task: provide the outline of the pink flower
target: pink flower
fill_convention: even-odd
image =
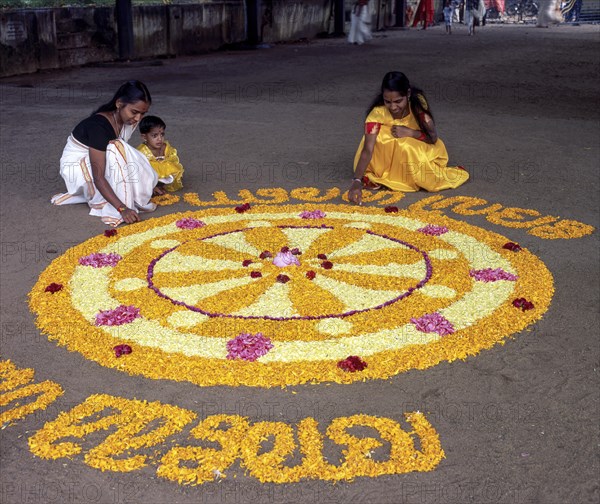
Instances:
[[[263,251],[260,255],[259,257],[260,259],[264,259],[273,257],[271,252],[267,251]]]
[[[337,367],[347,372],[351,372],[362,371],[367,367],[367,363],[358,356],[350,356],[345,359],[338,362]]]
[[[308,280],[312,280],[316,277],[316,273],[314,271],[310,270],[306,272],[306,278],[310,279]]]
[[[258,271],[252,271],[250,274],[251,277],[254,278],[258,278],[262,277],[262,273]]]
[[[291,265],[299,266],[300,262],[296,256],[289,250],[285,252],[279,252],[272,261],[275,266],[282,267],[293,266]]]
[[[411,317],[411,322],[416,326],[417,331],[428,333],[435,332],[442,336],[454,333],[455,329],[451,323],[439,313],[436,312],[431,314],[427,314],[417,319]]]
[[[516,281],[518,277],[515,275],[505,271],[501,268],[492,269],[490,268],[486,268],[481,270],[470,270],[469,275],[479,281],[486,282],[493,282],[501,280]]]
[[[304,219],[320,219],[325,217],[326,215],[323,211],[319,210],[315,210],[313,211],[303,211],[299,216]]]
[[[386,206],[384,210],[385,210],[386,213],[397,213],[398,211],[398,207],[396,206]]]
[[[121,344],[114,347],[113,350],[117,358],[122,357],[120,356],[128,354],[132,353],[132,347],[126,344]]]
[[[249,266],[254,261],[247,259],[242,262],[242,265],[245,267]]]
[[[530,310],[534,308],[534,304],[530,301],[529,301],[524,298],[518,298],[512,301],[512,303],[514,307],[522,309],[522,311],[525,311]]]
[[[251,207],[249,203],[245,203],[243,204],[235,207],[235,211],[238,213],[243,213],[249,210]]]
[[[240,359],[248,361],[255,361],[260,357],[268,353],[269,350],[273,348],[271,341],[260,332],[254,335],[249,333],[242,333],[230,340],[226,344],[228,352],[227,359]]]
[[[321,263],[321,267],[322,267],[327,270],[328,270],[332,269],[333,265],[334,264],[330,261],[324,261]]]
[[[54,283],[55,282],[51,283],[45,288],[45,292],[49,292],[53,294],[63,289],[63,285],[62,284]]]
[[[290,279],[290,277],[284,274],[279,274],[276,278],[276,280],[280,283],[287,283]]]
[[[206,226],[204,222],[194,218],[186,217],[176,221],[176,226],[181,229],[193,229],[200,228]]]
[[[121,256],[115,253],[93,253],[86,256],[79,258],[79,265],[90,266],[96,268],[104,267],[108,266],[113,267],[123,258]]]
[[[523,249],[521,247],[519,244],[512,242],[506,242],[508,243],[504,244],[502,248],[505,249],[510,250],[514,252],[517,252]]]
[[[99,326],[103,325],[108,326],[118,326],[130,323],[137,318],[141,317],[139,309],[133,306],[118,305],[118,307],[112,310],[102,310],[95,316],[95,325]]]
[[[444,226],[440,226],[429,224],[427,224],[427,225],[423,227],[418,229],[418,231],[424,234],[434,236],[439,236],[448,232],[448,228]]]
[[[115,229],[104,230],[104,236],[107,237],[113,237],[113,236],[117,235],[117,230]]]

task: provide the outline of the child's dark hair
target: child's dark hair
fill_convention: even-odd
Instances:
[[[135,80],[130,80],[121,85],[111,100],[107,103],[102,105],[91,114],[94,114],[100,112],[111,112],[117,109],[116,102],[119,100],[126,104],[131,104],[142,101],[150,105],[152,100],[148,88],[142,82]]]
[[[163,120],[156,116],[146,116],[140,121],[139,126],[139,132],[142,134],[146,134],[150,132],[154,128],[158,127],[166,129],[166,125]]]
[[[401,96],[407,96],[410,89],[410,96],[409,101],[410,107],[418,123],[420,129],[430,141],[430,136],[424,120],[424,114],[429,115],[433,120],[433,115],[424,94],[422,90],[414,86],[411,86],[407,77],[401,72],[393,71],[386,74],[383,79],[380,92],[375,98],[367,111],[367,116],[371,111],[375,107],[384,105],[383,90],[399,92]]]

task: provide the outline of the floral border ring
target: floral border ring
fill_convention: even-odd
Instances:
[[[268,387],[328,381],[348,383],[358,379],[386,378],[409,369],[424,369],[440,362],[466,358],[492,346],[539,319],[548,308],[553,292],[553,277],[541,261],[524,248],[505,248],[508,239],[489,231],[431,213],[403,211],[390,213],[381,209],[341,205],[256,206],[240,212],[221,208],[163,216],[120,229],[117,235],[94,237],[66,252],[43,272],[30,294],[30,305],[41,330],[59,343],[103,365],[157,379],[185,380],[200,385],[244,385]],[[132,351],[116,361],[114,348],[127,343]],[[339,366],[351,356],[360,360],[361,366]],[[526,299],[528,309],[515,305],[514,299]],[[63,286],[60,290],[47,288],[54,283]]]

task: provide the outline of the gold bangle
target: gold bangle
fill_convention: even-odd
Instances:
[[[117,208],[117,210],[120,214],[121,213],[127,209],[128,208],[124,205],[122,205]]]

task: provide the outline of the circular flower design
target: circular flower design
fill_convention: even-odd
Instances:
[[[506,238],[473,226],[431,213],[402,211],[387,213],[378,208],[343,205],[255,206],[251,212],[233,212],[225,207],[164,216],[123,228],[109,241],[102,235],[84,242],[56,260],[42,273],[30,296],[39,327],[54,340],[103,365],[152,378],[185,380],[201,385],[245,385],[266,387],[327,381],[346,383],[356,380],[383,378],[414,368],[420,369],[477,354],[539,319],[548,308],[553,292],[553,278],[540,260],[524,248],[517,254],[505,248]],[[339,365],[350,356],[369,364],[357,374]],[[136,347],[124,362],[116,362],[114,348],[118,343]],[[59,296],[49,296],[45,289],[52,281],[69,287]],[[315,221],[301,218],[302,212],[320,210],[326,215]],[[201,227],[177,226],[192,219],[205,224]]]

